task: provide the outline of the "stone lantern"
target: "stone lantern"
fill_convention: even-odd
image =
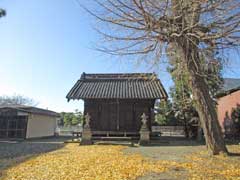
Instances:
[[[147,124],[147,118],[148,118],[144,112],[141,117],[142,125],[140,131],[140,139],[139,144],[141,145],[145,145],[149,144],[150,140],[150,131]]]
[[[92,144],[92,134],[90,126],[90,124],[91,117],[88,112],[85,116],[85,123],[83,127],[82,138],[81,143],[79,144],[84,145],[88,145]]]

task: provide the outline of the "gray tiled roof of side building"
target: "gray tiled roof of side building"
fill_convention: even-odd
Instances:
[[[17,109],[17,110],[26,112],[34,114],[44,115],[51,116],[59,117],[60,115],[57,113],[53,111],[45,109],[42,109],[37,107],[22,105],[7,104],[5,105],[0,105],[0,109],[9,108],[13,109]]]
[[[222,89],[222,91],[228,91],[238,88],[240,88],[240,79],[232,78],[224,78],[224,83]]]

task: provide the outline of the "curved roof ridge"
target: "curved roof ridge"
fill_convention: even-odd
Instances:
[[[157,79],[157,75],[154,73],[88,73],[90,74],[86,73],[82,73],[80,80],[91,79]]]
[[[166,92],[161,82],[155,73],[120,73],[112,74],[114,73],[104,74],[89,74],[83,73],[80,79],[75,84],[69,92],[66,97],[68,100],[75,99],[165,99],[168,97]]]

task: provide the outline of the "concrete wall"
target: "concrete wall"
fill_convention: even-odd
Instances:
[[[240,104],[240,90],[239,90],[220,98],[217,101],[218,105],[217,107],[218,119],[222,128],[223,132],[226,132],[231,131],[230,126],[231,128],[232,122],[231,118],[232,108],[236,108],[237,104]]]
[[[53,136],[56,128],[56,124],[57,118],[55,117],[43,115],[30,114],[32,115],[29,115],[27,129],[26,138],[33,138],[42,137]]]

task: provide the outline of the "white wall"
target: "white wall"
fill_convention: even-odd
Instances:
[[[56,124],[57,118],[55,117],[47,116],[43,115],[39,115],[31,114],[33,115],[29,115],[28,119],[28,123],[27,128],[26,138],[31,138],[42,137],[53,136],[56,128]]]

